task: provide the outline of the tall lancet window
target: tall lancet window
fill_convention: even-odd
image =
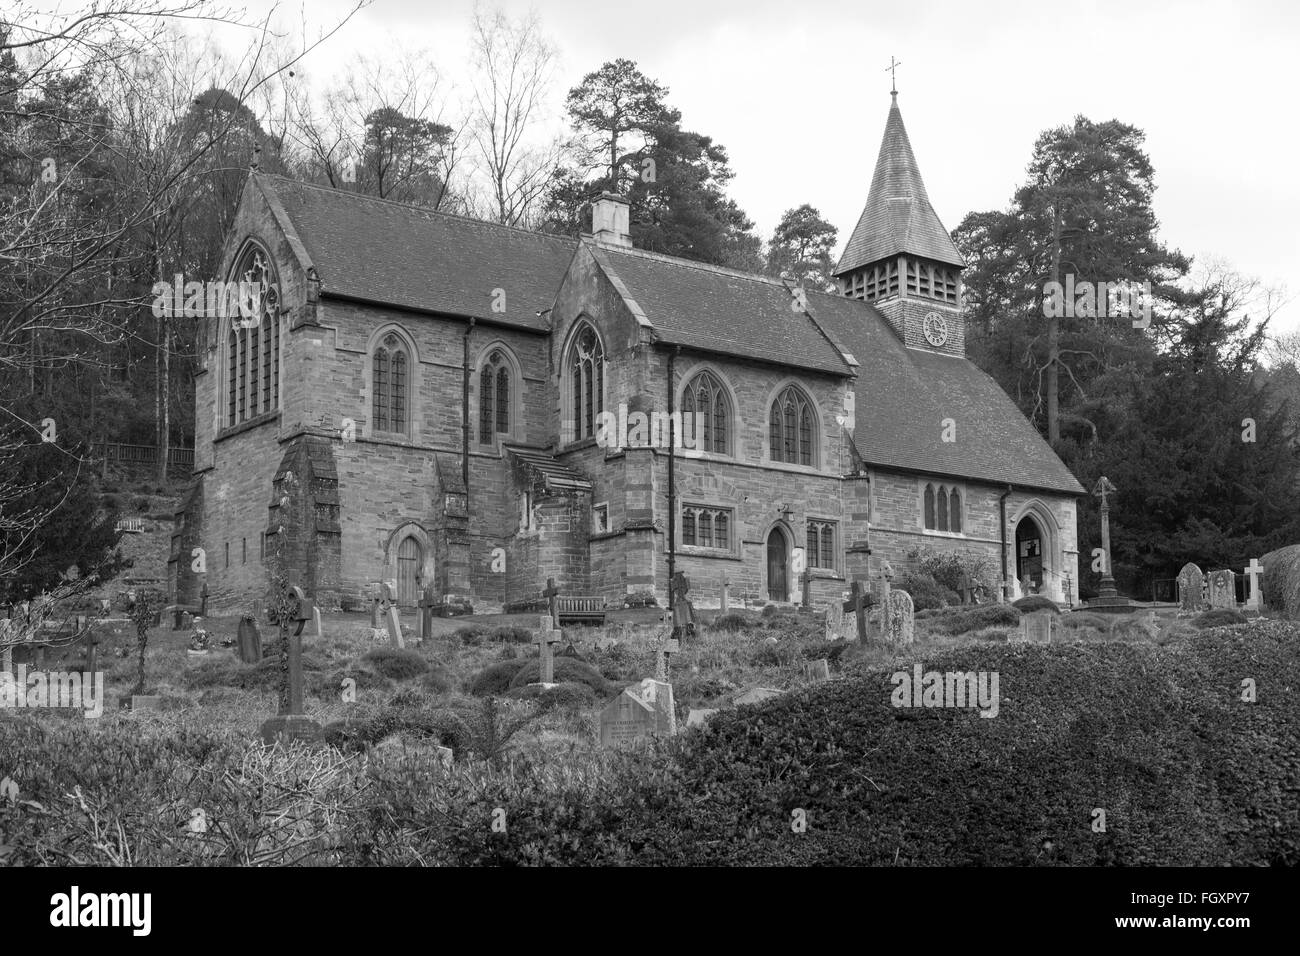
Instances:
[[[603,346],[595,330],[591,325],[585,323],[572,340],[566,364],[566,373],[569,377],[570,413],[573,441],[595,435],[597,418],[603,410],[603,397],[605,366]]]
[[[683,395],[681,406],[684,433],[693,434],[698,450],[724,455],[729,453],[730,421],[730,404],[727,393],[718,377],[709,371],[702,371],[689,382]],[[687,427],[686,414],[695,416],[693,429]]]
[[[376,430],[404,434],[408,429],[409,417],[408,381],[410,360],[404,342],[394,333],[389,333],[375,350],[373,355],[372,406],[372,427]]]
[[[484,444],[491,444],[498,434],[510,433],[511,399],[510,365],[502,349],[493,349],[480,371],[479,441]]]
[[[805,393],[792,384],[785,388],[772,403],[769,420],[770,456],[773,461],[812,466],[816,459],[814,446],[815,420],[810,401]]]
[[[269,256],[260,246],[250,244],[237,262],[231,276],[231,283],[238,283],[238,299],[229,299],[224,320],[228,325],[227,341],[226,424],[232,426],[279,409],[279,366],[281,341],[280,298],[277,275]]]

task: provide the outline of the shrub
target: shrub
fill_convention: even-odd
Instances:
[[[753,649],[750,658],[751,664],[757,666],[785,666],[794,663],[798,656],[797,648],[788,643],[764,643]]]
[[[1018,627],[1021,615],[1017,609],[1007,604],[990,604],[947,609],[926,620],[929,628],[932,632],[954,636],[993,627]]]
[[[138,498],[135,503],[135,507],[138,512],[147,512],[150,506],[150,501],[146,498]]]
[[[510,627],[502,626],[494,629],[491,633],[491,639],[496,642],[505,643],[518,643],[527,644],[533,642],[533,634],[528,628],[520,627]]]
[[[807,660],[827,659],[830,663],[835,664],[850,646],[850,642],[843,640],[835,641],[819,641],[804,646],[801,651],[801,656]]]
[[[509,688],[514,677],[526,664],[526,660],[507,660],[491,664],[473,677],[468,686],[469,693],[475,697],[500,696]]]
[[[478,625],[469,625],[458,628],[452,635],[452,640],[458,640],[466,646],[481,646],[488,637],[490,633],[488,629]]]
[[[1227,608],[1217,608],[1203,612],[1191,621],[1194,626],[1202,629],[1207,628],[1247,623],[1249,619],[1238,610]]]
[[[734,612],[719,616],[708,625],[712,629],[727,632],[735,632],[753,629],[759,623],[752,616]]]
[[[938,583],[931,575],[909,572],[900,579],[898,586],[912,597],[915,611],[925,610],[960,604],[960,597],[955,591]]]
[[[651,590],[641,590],[628,595],[624,600],[624,607],[631,608],[659,607],[655,593]]]
[[[992,555],[982,550],[963,548],[948,550],[940,550],[927,545],[915,549],[907,554],[907,559],[920,574],[931,576],[940,585],[958,593],[964,576],[969,577],[971,585],[982,585],[992,592],[995,579],[995,563]]]
[[[446,694],[455,688],[455,681],[453,677],[444,665],[435,662],[430,665],[429,670],[420,681],[420,686],[435,694]]]
[[[1060,610],[1056,603],[1042,595],[1028,595],[1010,603],[1023,613],[1029,613],[1041,610],[1050,610],[1059,614]]]
[[[1264,568],[1261,583],[1262,598],[1268,606],[1281,611],[1291,618],[1300,616],[1300,545],[1291,545],[1263,555],[1260,561]]]
[[[510,688],[504,696],[516,699],[533,699],[545,709],[558,708],[569,710],[576,710],[591,706],[596,700],[596,692],[588,685],[575,682],[562,682],[551,688],[542,688],[532,684]]]
[[[414,649],[387,647],[378,647],[365,654],[362,659],[382,675],[395,680],[405,680],[421,675],[429,669],[428,661]]]
[[[586,685],[599,695],[604,696],[610,695],[614,691],[599,670],[592,665],[574,658],[556,657],[554,661],[554,675],[557,683],[577,683]],[[511,680],[509,687],[516,688],[540,681],[541,675],[541,663],[539,659],[526,659]]]

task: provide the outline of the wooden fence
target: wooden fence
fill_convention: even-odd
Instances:
[[[157,465],[159,450],[156,445],[137,445],[117,443],[100,443],[93,447],[95,456],[101,459],[105,472],[110,462],[129,467],[152,467]],[[192,468],[194,464],[194,448],[169,447],[167,453],[168,467]]]

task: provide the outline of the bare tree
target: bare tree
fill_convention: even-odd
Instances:
[[[471,52],[475,69],[469,119],[470,139],[478,172],[485,184],[486,196],[478,198],[476,213],[507,225],[529,225],[569,145],[561,138],[544,139],[538,129],[548,117],[545,102],[554,73],[556,50],[543,36],[536,13],[514,22],[499,10],[488,13],[477,7],[472,20]]]

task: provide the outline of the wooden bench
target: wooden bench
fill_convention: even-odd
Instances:
[[[603,599],[597,596],[561,595],[557,597],[557,615],[559,624],[579,624],[602,625],[606,622],[606,614]]]

